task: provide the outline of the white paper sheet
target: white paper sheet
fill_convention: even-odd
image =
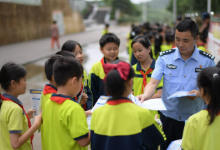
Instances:
[[[150,99],[143,102],[140,106],[147,109],[152,110],[167,110],[167,109],[163,102],[161,98],[158,98],[154,99]]]
[[[182,139],[178,140],[172,141],[167,149],[168,150],[181,150]]]
[[[38,115],[40,113],[39,109],[40,103],[41,94],[42,90],[36,89],[30,89],[30,92],[32,104],[33,109],[37,111],[34,113],[34,116]]]
[[[175,93],[168,97],[168,99],[173,98],[181,97],[192,96],[196,96],[196,94],[188,94],[190,95],[186,94],[190,91],[179,91]]]

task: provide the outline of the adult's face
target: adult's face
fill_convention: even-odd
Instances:
[[[195,37],[197,38],[195,40],[190,31],[180,32],[176,29],[175,36],[175,44],[179,50],[180,53],[184,55],[186,55],[192,53],[194,49],[196,42],[197,41],[199,36]]]

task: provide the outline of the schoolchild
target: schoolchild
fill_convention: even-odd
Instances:
[[[196,91],[192,91],[192,93],[196,93],[196,95],[200,97],[204,100],[205,104],[202,109],[202,110],[197,113],[193,115],[188,119],[184,128],[182,143],[182,146],[181,146],[183,150],[215,150],[219,149],[220,145],[219,139],[220,135],[219,127],[220,125],[220,100],[219,102],[220,96],[220,73],[219,68],[214,67],[210,67],[202,70],[199,74],[197,78],[197,84],[199,88],[199,91],[195,90]]]
[[[102,35],[106,35],[104,34],[109,33],[109,29],[108,31],[109,27],[109,24],[105,24],[105,27],[103,31],[102,30]]]
[[[161,51],[171,50],[169,49],[171,49],[173,45],[172,44],[173,41],[172,36],[170,32],[166,32],[165,35],[165,44],[164,42],[161,46]]]
[[[44,68],[47,80],[49,81],[49,84],[46,84],[44,88],[42,94],[41,92],[40,107],[39,109],[42,110],[45,104],[50,98],[52,94],[57,92],[57,86],[54,80],[53,70],[53,66],[55,62],[59,57],[60,59],[60,56],[58,55],[54,55],[56,56],[53,56],[45,62],[45,68]]]
[[[163,43],[163,28],[162,27],[158,27],[157,31],[159,32],[157,34],[156,32],[155,39],[155,48],[154,55],[153,55],[155,60],[157,60],[158,56],[159,58],[159,54],[161,51],[161,46]]]
[[[104,79],[105,75],[104,71],[103,66],[105,63],[110,63],[115,60],[118,59],[119,50],[120,40],[115,34],[111,33],[104,34],[101,38],[99,42],[100,46],[100,50],[103,55],[104,55],[102,59],[94,64],[91,69],[90,71],[89,78],[89,84],[91,89],[93,101],[93,106],[101,95],[106,95],[103,79]]]
[[[124,62],[120,62],[117,64],[104,64],[104,70],[106,75],[104,79],[105,83],[106,91],[112,98],[108,99],[105,105],[95,110],[92,115],[91,126],[91,150],[136,150],[157,149],[158,146],[166,140],[166,138],[162,131],[154,119],[149,110],[140,107],[133,103],[131,100],[127,98],[131,91],[132,90],[134,73],[133,69],[128,63]]]
[[[6,92],[0,95],[0,149],[3,150],[32,150],[32,144],[33,136],[34,132],[38,129],[42,121],[41,113],[35,117],[33,125],[31,126],[30,118],[33,118],[33,110],[31,110],[26,113],[22,103],[18,98],[18,96],[25,93],[27,83],[26,82],[26,72],[25,68],[21,66],[14,63],[7,63],[0,69],[0,83],[3,90]]]
[[[200,36],[196,43],[197,44],[197,48],[205,52],[206,52],[205,42],[204,35],[200,33],[199,36]]]
[[[82,97],[80,102],[82,105],[84,109],[84,110],[88,110],[92,109],[92,95],[91,91],[89,87],[88,81],[88,77],[86,72],[84,69],[83,76],[83,77],[81,89],[80,91],[75,98],[75,99],[77,102],[79,98],[82,93]],[[81,46],[78,42],[70,40],[66,42],[62,45],[61,51],[65,51],[72,52],[75,56],[78,61],[83,65],[84,57],[83,51]],[[83,88],[84,86],[84,90]]]
[[[132,66],[134,70],[135,74],[135,75],[133,79],[133,87],[132,92],[134,96],[137,96],[143,94],[144,90],[144,87],[150,82],[151,76],[155,67],[155,59],[150,56],[151,50],[151,44],[147,36],[140,35],[136,37],[135,37],[132,42],[132,47],[134,55],[137,58],[138,62],[134,65]],[[150,98],[161,98],[162,91],[163,85],[163,81],[161,80],[157,88],[155,94]],[[150,111],[152,114],[154,116],[159,113],[157,112],[159,111],[150,110]]]
[[[76,102],[74,98],[79,92],[81,88],[83,71],[83,68],[79,61],[74,58],[70,57],[60,57],[54,64],[54,79],[57,85],[57,94],[52,94],[51,98],[46,103],[42,114],[43,122],[42,126],[43,132],[41,139],[42,143],[42,150],[59,150],[63,149],[68,150],[86,150],[86,146],[90,143],[90,135],[86,119],[86,116],[82,107]]]

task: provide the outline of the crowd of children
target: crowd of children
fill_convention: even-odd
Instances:
[[[41,96],[40,105],[41,113],[35,118],[32,126],[29,119],[33,117],[33,110],[26,113],[18,96],[25,93],[27,83],[26,78],[27,72],[23,67],[14,63],[8,63],[3,66],[0,71],[0,85],[6,92],[0,95],[0,149],[5,150],[10,150],[14,149],[23,150],[32,150],[32,145],[33,134],[40,126],[41,134],[42,150],[69,150],[73,149],[78,150],[86,150],[88,145],[91,144],[91,150],[155,150],[167,139],[161,127],[155,120],[155,116],[159,112],[146,110],[134,104],[127,96],[131,93],[135,96],[143,94],[144,88],[150,81],[152,72],[155,68],[155,62],[161,51],[168,50],[175,46],[173,42],[175,37],[170,27],[163,27],[157,24],[152,29],[149,23],[145,23],[142,29],[138,26],[133,25],[129,38],[129,52],[131,64],[121,61],[118,57],[119,52],[120,40],[115,34],[106,32],[101,38],[99,42],[100,46],[100,50],[103,55],[102,59],[93,65],[88,76],[82,66],[84,58],[82,46],[77,42],[71,40],[64,43],[60,51],[50,58],[45,63],[45,73],[49,83],[45,85]],[[195,91],[197,96],[200,96],[206,104],[200,112],[190,117],[186,124],[183,137],[182,147],[184,150],[197,149],[215,149],[220,146],[217,141],[219,134],[217,129],[220,111],[219,93],[220,75],[219,67],[213,67],[202,70],[198,77],[197,83],[200,91]],[[92,113],[91,110],[101,95],[107,95],[112,96],[103,107],[97,109]],[[163,81],[160,81],[156,91],[152,98],[160,98],[162,93]],[[86,117],[92,114],[91,129],[89,131],[87,123]],[[208,138],[213,140],[206,140],[204,137]]]

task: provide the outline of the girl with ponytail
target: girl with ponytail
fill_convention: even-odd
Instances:
[[[197,78],[197,84],[199,88],[199,91],[193,91],[190,93],[196,93],[196,95],[201,97],[204,101],[205,104],[200,112],[197,113],[190,117],[187,121],[184,129],[182,145],[182,149],[187,150],[191,149],[194,150],[198,150],[219,149],[220,145],[219,139],[220,135],[220,129],[219,131],[220,121],[220,71],[218,68],[214,67],[208,67],[210,68],[206,68],[201,71]]]
[[[131,100],[127,98],[131,92],[133,84],[134,70],[128,63],[121,61],[115,60],[118,61],[111,64],[104,64],[103,68],[106,75],[104,79],[105,83],[107,94],[113,98],[108,99],[106,104],[99,108],[95,109],[92,115],[91,126],[91,149],[98,150],[135,150],[156,149],[160,144],[164,142],[165,136],[154,119],[149,110],[140,107],[134,104]]]
[[[0,83],[3,90],[6,92],[0,95],[0,106],[1,104],[0,113],[0,150],[11,150],[15,149],[20,150],[32,150],[32,145],[31,147],[34,132],[39,128],[42,119],[41,114],[35,117],[34,123],[31,127],[30,117],[31,119],[33,116],[33,110],[31,110],[26,113],[23,106],[22,102],[18,98],[18,96],[25,93],[27,83],[26,82],[26,70],[21,66],[14,63],[7,63],[1,68],[0,73]]]

